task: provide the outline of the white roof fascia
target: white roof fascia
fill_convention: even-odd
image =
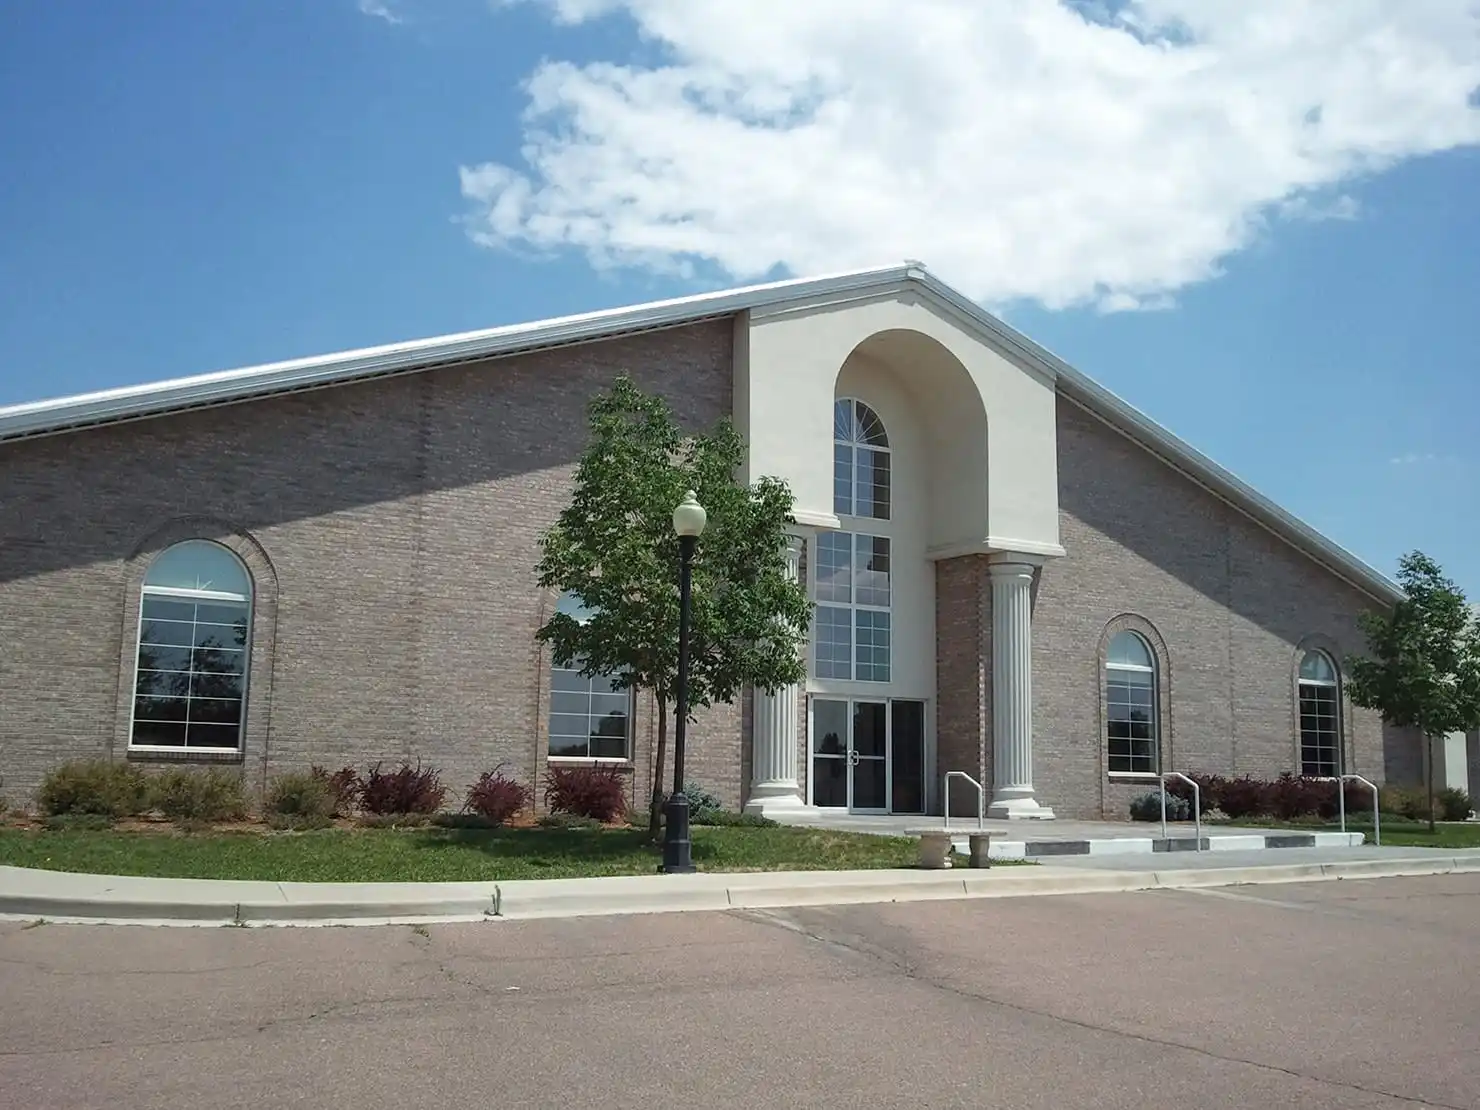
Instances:
[[[980,329],[986,338],[1037,372],[1051,377],[1061,393],[1363,592],[1389,604],[1404,596],[1397,584],[1281,507],[1102,386],[989,313],[912,260],[902,264],[776,282],[546,320],[239,369],[0,408],[0,441],[63,433],[93,425],[123,421],[454,364],[680,326],[749,311],[810,302],[847,301],[911,283]]]
[[[1300,548],[1318,562],[1364,592],[1389,603],[1402,599],[1403,591],[1393,580],[1329,539],[1125,401],[1061,359],[985,311],[929,273],[914,275],[935,295],[976,321],[999,345],[1052,373],[1062,394],[1286,541]]]
[[[689,324],[706,318],[727,316],[773,302],[834,295],[905,280],[908,268],[898,265],[813,278],[789,280],[559,318],[250,367],[0,408],[0,442],[211,405],[230,403],[272,394],[317,388],[439,366]]]

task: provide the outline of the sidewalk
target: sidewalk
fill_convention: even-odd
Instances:
[[[1197,848],[1197,826],[1192,822],[1168,822],[1166,838],[1162,838],[1160,822],[1064,820],[1044,821],[986,820],[980,827],[993,835],[989,855],[993,860],[1015,860],[1092,855],[1097,856],[1193,851]],[[1203,824],[1201,851],[1246,851],[1273,849],[1355,847],[1365,843],[1363,832],[1322,832]],[[785,825],[884,835],[908,835],[908,830],[942,824],[941,817],[859,815],[823,810],[806,810],[776,816]],[[967,834],[979,828],[975,818],[955,818],[949,822],[957,848],[965,852]]]
[[[1313,854],[1299,862],[1248,863],[1240,853],[1238,866],[1219,866],[1214,857],[1198,867],[1199,854],[1179,853],[1174,866],[1168,856],[1140,856],[1150,866],[1137,870],[1129,857],[1125,868],[1052,866],[1025,866],[984,869],[827,871],[622,877],[482,883],[289,883],[99,876],[0,866],[0,918],[65,922],[205,926],[391,924],[524,919],[576,916],[1064,894],[1082,894],[1320,880],[1480,872],[1480,852],[1368,848],[1360,859],[1349,858],[1350,849]],[[1261,853],[1255,858],[1282,859],[1283,853]]]

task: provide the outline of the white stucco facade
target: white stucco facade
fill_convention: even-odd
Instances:
[[[744,313],[736,324],[735,421],[748,441],[747,481],[767,474],[787,480],[795,496],[800,541],[804,546],[808,588],[823,622],[845,618],[825,611],[840,592],[824,579],[840,545],[887,540],[889,673],[839,676],[819,655],[819,628],[813,625],[799,725],[803,740],[790,749],[774,730],[792,725],[768,695],[754,718],[753,763],[767,778],[753,782],[750,809],[763,813],[809,805],[843,805],[858,811],[925,811],[938,804],[935,743],[937,648],[934,560],[972,554],[992,555],[1001,617],[994,628],[994,816],[1052,817],[1034,796],[1031,778],[1031,582],[1034,565],[1060,555],[1055,378],[1041,368],[1014,359],[969,319],[904,282],[898,288],[855,296],[835,295]],[[835,407],[841,400],[865,405],[887,433],[889,503],[887,515],[855,515],[835,495]],[[787,748],[799,762],[793,777],[776,774],[776,756]],[[776,787],[794,780],[794,794]]]

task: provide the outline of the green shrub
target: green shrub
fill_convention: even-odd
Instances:
[[[435,815],[427,813],[364,813],[356,818],[356,823],[363,828],[389,829],[423,828],[432,823]]]
[[[107,815],[92,813],[65,813],[46,816],[43,823],[45,828],[52,831],[98,831],[112,828],[113,818]]]
[[[694,783],[686,783],[684,787],[684,794],[689,804],[691,815],[702,812],[713,811],[720,811],[724,809],[722,801],[715,795]]]
[[[730,811],[719,808],[709,808],[691,813],[691,825],[717,827],[777,827],[779,823],[758,814]]]
[[[36,797],[45,815],[92,814],[114,819],[140,814],[150,809],[150,794],[147,778],[139,768],[131,764],[106,760],[69,761],[49,773],[43,780]]]
[[[1149,822],[1160,821],[1162,813],[1160,792],[1149,792],[1138,796],[1130,802],[1129,811],[1132,820]],[[1169,792],[1166,795],[1166,816],[1169,821],[1186,821],[1192,819],[1192,806],[1187,800]]]
[[[155,777],[151,789],[154,805],[165,817],[176,822],[212,822],[238,819],[244,816],[247,810],[245,795],[239,774],[217,768],[202,770],[171,768]]]
[[[1446,788],[1437,795],[1436,802],[1440,818],[1446,821],[1466,821],[1473,808],[1471,796],[1464,791],[1454,788]]]
[[[598,830],[604,827],[603,822],[595,818],[582,816],[562,812],[548,813],[537,821],[541,828],[559,829]]]
[[[326,777],[307,772],[292,772],[275,777],[269,789],[265,807],[268,815],[289,818],[299,818],[309,822],[318,822],[314,827],[325,827],[335,812],[338,796]]]
[[[326,815],[290,814],[268,813],[265,818],[267,826],[278,831],[302,832],[330,828],[333,824],[332,818]]]
[[[431,816],[429,822],[433,827],[454,830],[489,830],[503,827],[505,823],[471,812],[452,812],[444,811]]]
[[[1412,788],[1393,786],[1385,786],[1380,789],[1380,808],[1382,812],[1415,821],[1427,821],[1429,814],[1428,798],[1425,790]]]

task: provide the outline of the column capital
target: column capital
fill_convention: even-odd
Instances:
[[[993,553],[988,558],[988,568],[990,576],[995,580],[1022,577],[1031,578],[1036,571],[1045,561],[1044,557],[1012,552]]]

